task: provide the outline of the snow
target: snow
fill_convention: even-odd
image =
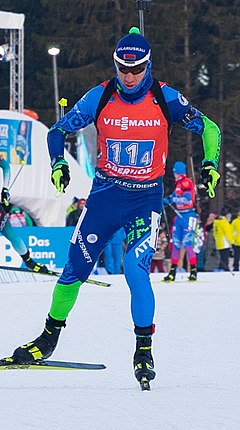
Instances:
[[[152,392],[141,392],[132,370],[132,358],[135,347],[135,341],[129,307],[129,293],[123,275],[107,276],[96,276],[97,279],[112,283],[112,287],[107,288],[85,284],[82,288],[77,302],[68,319],[68,325],[62,332],[59,345],[51,358],[61,360],[102,363],[108,367],[104,370],[96,371],[71,370],[67,371],[45,371],[13,370],[0,373],[0,395],[1,401],[0,430],[48,429],[53,430],[139,430],[238,430],[240,426],[240,328],[240,273],[221,272],[217,273],[199,273],[199,282],[191,283],[186,281],[187,274],[178,274],[178,281],[171,284],[162,283],[163,274],[151,274],[156,298],[156,310],[155,321],[157,330],[153,338],[153,351],[157,376],[151,385]],[[0,357],[10,355],[17,346],[33,339],[41,333],[49,308],[54,282],[48,281],[1,283],[0,292],[1,309],[0,316],[1,338]]]

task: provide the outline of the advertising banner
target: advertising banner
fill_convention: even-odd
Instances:
[[[32,162],[31,140],[32,126],[32,121],[20,120],[4,119],[0,119],[0,154],[5,159],[11,164],[31,164]]]
[[[74,230],[74,227],[22,227],[16,228],[15,226],[14,231],[22,238],[30,252],[30,256],[37,262],[44,264],[51,270],[63,268],[67,260],[70,243],[70,239]],[[11,267],[11,266],[18,267],[26,267],[18,253],[14,249],[9,241],[2,235],[0,237],[0,265]]]

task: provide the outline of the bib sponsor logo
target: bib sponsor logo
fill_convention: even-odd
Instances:
[[[119,119],[109,118],[104,118],[103,117],[104,125],[109,125],[113,126],[118,127],[122,130],[127,130],[132,127],[158,127],[162,124],[160,119],[148,119],[144,120],[130,119],[127,117],[123,117]]]

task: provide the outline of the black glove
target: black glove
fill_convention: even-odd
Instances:
[[[210,198],[214,198],[215,196],[215,189],[218,184],[219,184],[220,180],[220,175],[215,168],[212,162],[208,161],[206,162],[204,162],[204,163],[201,170],[201,179],[203,184],[206,188],[207,193]]]
[[[2,188],[1,197],[1,201],[5,206],[9,206],[10,196],[9,190],[5,187]]]
[[[68,162],[61,156],[58,156],[54,164],[52,166],[52,171],[51,180],[54,185],[56,188],[60,193],[64,192],[70,181],[70,175]]]

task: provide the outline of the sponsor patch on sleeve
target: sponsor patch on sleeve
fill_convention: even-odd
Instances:
[[[178,99],[180,103],[184,106],[188,105],[189,103],[187,99],[180,93],[178,93]]]

